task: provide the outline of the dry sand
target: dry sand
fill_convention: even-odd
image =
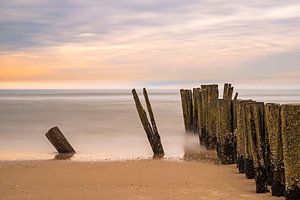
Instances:
[[[0,161],[0,199],[6,200],[15,199],[54,199],[58,200],[65,199],[94,199],[109,200],[113,199],[132,200],[138,199],[143,200],[151,199],[155,200],[188,199],[186,200],[203,199],[254,199],[258,200],[263,199],[275,199],[280,200],[284,198],[273,197],[269,194],[256,194],[254,180],[247,180],[243,174],[238,174],[235,165],[224,166],[215,164],[210,162],[181,162],[177,161],[157,160],[120,161],[112,162],[78,162],[62,160],[51,160],[47,161]]]

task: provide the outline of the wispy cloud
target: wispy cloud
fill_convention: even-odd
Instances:
[[[69,1],[47,0],[11,0],[1,2],[0,11],[0,82],[13,84],[29,82],[33,84],[59,83],[64,84],[84,83],[88,86],[98,84],[144,84],[171,83],[181,85],[186,82],[219,81],[231,80],[238,83],[247,83],[255,81],[260,83],[289,84],[300,84],[300,73],[290,73],[289,71],[299,72],[300,36],[300,1],[261,1],[257,0],[245,2],[234,0],[224,1],[218,0],[189,0],[185,1],[173,0],[162,1],[158,0],[135,0],[127,1],[123,0],[83,1],[75,0]]]

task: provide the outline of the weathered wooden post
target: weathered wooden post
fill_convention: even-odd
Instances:
[[[255,178],[254,164],[253,159],[253,153],[251,142],[251,121],[253,116],[251,115],[250,108],[250,104],[255,103],[253,102],[248,102],[247,104],[246,102],[244,109],[246,120],[246,128],[244,134],[244,140],[245,158],[245,174],[246,178],[251,179]]]
[[[198,102],[200,97],[201,99],[201,96],[199,96],[199,92],[200,88],[193,88],[193,127],[194,133],[199,133],[199,126],[198,121],[199,123],[198,116],[198,112],[200,112],[199,108],[197,107],[199,107]]]
[[[232,106],[232,129],[235,134],[236,134],[237,124],[238,111],[239,101],[241,100],[232,100],[232,104],[231,102]]]
[[[64,136],[62,132],[60,131],[58,127],[52,127],[46,134],[46,136],[51,143],[56,149],[59,153],[68,154],[73,154],[76,152]]]
[[[193,103],[192,92],[191,90],[187,90],[181,89],[180,91],[181,97],[182,107],[184,122],[185,127],[185,131],[189,132],[192,131],[193,131],[193,125],[194,127],[193,120]]]
[[[231,84],[227,83],[224,84],[223,93],[223,99],[228,99],[229,88],[231,87]]]
[[[207,102],[208,109],[207,122],[207,133],[206,148],[209,149],[215,149],[217,141],[217,136],[216,138],[217,132],[217,102],[219,94],[218,89],[218,85],[216,84],[212,84],[207,86],[208,91]]]
[[[221,161],[222,164],[231,164],[235,163],[236,159],[236,143],[232,128],[232,121],[231,104],[231,100],[229,99],[219,99],[217,103],[217,150],[218,156]]]
[[[197,121],[198,119],[197,126],[197,132],[199,135],[200,144],[204,144],[203,139],[202,130],[203,132],[203,125],[205,122],[203,120],[203,110],[202,105],[203,107],[202,98],[202,92],[200,88],[196,88],[198,89],[195,92],[195,99],[196,99],[195,103],[197,107]]]
[[[152,110],[148,96],[146,91],[144,88],[144,93],[145,99],[150,117],[151,119],[152,127],[149,121],[146,113],[141,103],[137,93],[135,89],[133,89],[132,92],[136,106],[138,113],[144,129],[145,131],[149,142],[154,154],[154,158],[160,158],[164,156],[164,152],[160,137],[157,129]]]
[[[207,85],[201,85],[201,91],[202,107],[201,114],[202,118],[201,131],[201,138],[200,138],[202,142],[201,143],[205,145],[207,145],[208,136],[207,127],[208,109],[208,90]]]
[[[236,131],[237,151],[237,166],[239,173],[245,173],[245,144],[246,124],[246,116],[245,107],[247,103],[251,102],[251,100],[242,100],[237,102],[238,106],[237,111],[237,127]]]
[[[236,92],[234,98],[234,100],[237,100],[238,96],[238,92]]]
[[[281,129],[280,106],[279,104],[269,103],[268,102],[265,106],[265,115],[266,127],[269,139],[270,149],[271,162],[272,186],[272,195],[275,196],[284,196],[285,186],[284,163],[283,160],[283,151],[282,140]]]
[[[267,169],[266,169],[264,157],[264,142],[265,138],[264,119],[264,104],[265,103],[261,102],[250,103],[250,125],[250,143],[251,147],[254,166],[255,173],[256,191],[258,193],[264,193],[269,191],[267,187],[268,179]]]
[[[286,199],[291,200],[300,200],[300,105],[285,104],[281,106],[281,121],[283,149],[285,173],[285,185],[286,183],[285,191]]]

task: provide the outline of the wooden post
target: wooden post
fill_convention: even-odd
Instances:
[[[236,159],[236,143],[234,135],[232,129],[232,121],[231,104],[231,100],[227,99],[219,99],[217,103],[217,108],[218,112],[217,117],[217,150],[218,156],[221,161],[222,164],[231,164],[235,163]]]
[[[198,111],[199,113],[198,103],[196,102],[200,101],[197,99],[200,98],[198,93],[200,88],[193,88],[193,127],[194,133],[198,133],[197,134],[199,133],[198,127],[199,129],[198,120]]]
[[[258,193],[264,193],[269,191],[267,187],[268,179],[267,170],[265,166],[264,151],[265,146],[264,145],[265,140],[264,119],[264,103],[262,102],[256,102],[250,104],[250,122],[249,126],[250,134],[250,143],[251,147],[255,173],[256,191]]]
[[[238,109],[239,104],[239,100],[232,100],[232,104],[231,102],[232,106],[232,129],[235,134],[236,134],[237,125]]]
[[[234,87],[232,87],[230,86],[228,90],[228,99],[232,99]],[[230,85],[231,85],[231,84],[230,83]]]
[[[266,127],[269,139],[270,149],[271,162],[272,188],[272,195],[275,196],[283,196],[284,194],[285,188],[285,184],[283,156],[283,150],[282,141],[281,128],[280,109],[280,105],[278,104],[268,103],[265,107],[265,115]]]
[[[164,152],[163,147],[161,143],[161,140],[155,120],[152,108],[148,95],[146,88],[143,88],[143,92],[147,108],[150,118],[151,123],[154,136],[155,140],[155,145],[157,150],[158,148],[157,152],[159,152],[158,155],[164,155]]]
[[[198,127],[197,125],[197,132],[198,130],[200,144],[204,144],[203,141],[203,136],[202,134],[204,121],[203,120],[203,110],[202,105],[203,107],[202,100],[202,92],[200,88],[197,88],[196,92],[195,93],[196,102],[195,103],[197,107],[197,116],[198,114],[197,118],[198,122],[197,123]]]
[[[236,92],[234,98],[234,100],[237,100],[238,96],[238,92]]]
[[[136,106],[138,113],[144,129],[145,131],[149,142],[154,154],[154,158],[160,158],[164,156],[164,152],[163,147],[161,143],[160,137],[157,130],[153,114],[149,99],[148,100],[148,96],[146,90],[144,90],[144,93],[147,106],[151,120],[152,124],[156,128],[151,127],[151,125],[149,121],[146,113],[142,105],[135,89],[133,89],[132,92]],[[152,120],[153,118],[153,122]]]
[[[223,99],[228,99],[228,96],[229,88],[231,84],[227,83],[224,84],[223,93]]]
[[[201,137],[200,139],[202,144],[207,145],[208,137],[207,125],[208,109],[208,90],[207,85],[201,85],[201,90],[202,108],[201,113],[202,118],[201,133]]]
[[[208,107],[207,124],[207,133],[206,148],[209,149],[215,149],[217,141],[217,136],[216,138],[217,132],[217,102],[219,94],[218,89],[218,85],[214,84],[207,86],[208,90],[207,103]]]
[[[255,178],[254,164],[253,159],[253,152],[251,144],[251,121],[253,116],[251,115],[250,108],[250,104],[255,103],[253,102],[249,102],[245,104],[244,113],[245,111],[246,121],[246,128],[244,134],[244,140],[245,158],[245,174],[246,178],[251,179]]]
[[[250,102],[252,101],[250,100],[240,100],[242,101],[238,101],[237,115],[237,127],[236,131],[237,149],[237,166],[239,173],[245,173],[245,140],[246,124],[246,120],[245,105]]]
[[[282,136],[284,161],[285,173],[285,182],[286,186],[285,191],[286,199],[291,200],[300,200],[300,105],[285,104],[281,106],[281,110]]]
[[[46,134],[46,136],[51,143],[56,149],[59,153],[68,154],[73,154],[76,152],[64,136],[62,132],[60,131],[58,127],[52,127]]]
[[[190,90],[186,90],[182,89],[180,90],[182,106],[184,122],[185,127],[185,131],[190,132],[188,131],[193,131],[193,112],[192,91]]]

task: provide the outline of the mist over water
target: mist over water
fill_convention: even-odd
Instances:
[[[105,160],[132,159],[152,157],[152,152],[138,116],[130,90],[0,90],[0,160],[39,159],[53,159],[56,154],[56,149],[46,140],[45,134],[51,127],[58,126],[77,152],[71,160]],[[181,159],[189,151],[201,151],[197,135],[187,135],[184,131],[179,90],[148,90],[157,124],[163,143],[167,158]],[[300,90],[239,90],[239,97],[245,99],[251,99],[259,101],[279,103],[300,103]],[[145,100],[140,95],[141,101]]]

